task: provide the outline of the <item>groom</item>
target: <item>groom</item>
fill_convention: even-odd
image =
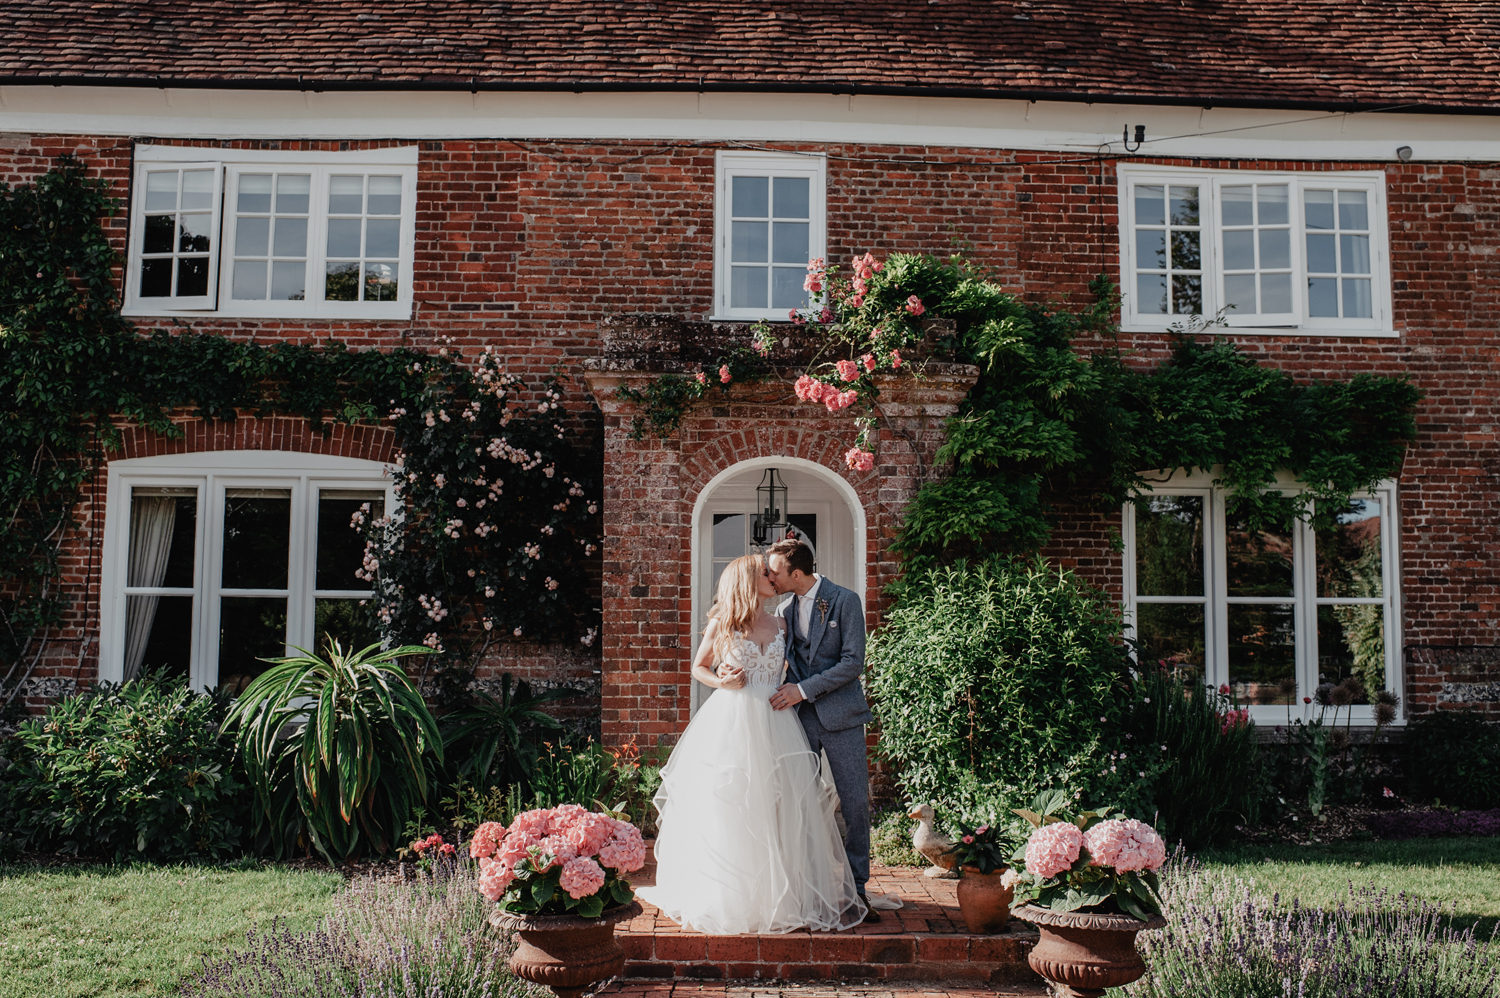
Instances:
[[[865,615],[858,596],[816,574],[812,550],[796,538],[788,538],[771,545],[766,555],[766,574],[776,592],[795,596],[781,610],[787,623],[788,681],[779,687],[769,701],[777,711],[795,706],[813,752],[826,751],[846,828],[845,847],[859,897],[867,908],[866,923],[881,918],[869,905],[865,889],[869,876],[869,784],[864,725],[873,719],[859,681],[865,662]]]

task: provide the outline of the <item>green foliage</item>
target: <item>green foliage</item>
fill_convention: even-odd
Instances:
[[[1401,758],[1409,796],[1422,800],[1436,800],[1450,807],[1473,808],[1500,807],[1500,725],[1486,721],[1476,712],[1446,710],[1422,715],[1407,727]]]
[[[648,836],[654,833],[657,816],[652,802],[660,783],[660,771],[668,751],[662,746],[642,752],[632,742],[621,749],[608,749],[589,738],[581,745],[545,743],[531,775],[529,792],[523,793],[518,786],[513,787],[508,798],[505,818],[507,822],[522,810],[554,807],[567,803],[608,811],[640,828]]]
[[[1232,837],[1238,828],[1253,825],[1258,818],[1264,785],[1260,752],[1253,723],[1237,720],[1229,698],[1210,689],[1178,681],[1167,670],[1145,666],[1135,681],[1128,721],[1131,738],[1169,763],[1150,785],[1150,803],[1144,814],[1154,815],[1153,824],[1169,842],[1181,842],[1192,850]]]
[[[880,751],[893,763],[900,788],[909,799],[931,802],[943,826],[1007,823],[1011,811],[1047,788],[1137,806],[1141,776],[1162,765],[1121,740],[1129,685],[1128,660],[1119,641],[1119,612],[1105,596],[1089,589],[1073,575],[1039,563],[1021,564],[993,560],[932,569],[911,580],[869,645],[870,691],[881,730]]]
[[[0,745],[10,765],[0,773],[0,821],[22,846],[82,855],[177,860],[197,856],[218,857],[235,854],[241,847],[241,826],[249,801],[249,789],[230,740],[219,732],[230,705],[222,695],[194,693],[164,678],[149,677],[118,685],[104,684],[55,703],[45,714],[22,723],[14,736]]]
[[[346,859],[364,848],[383,854],[395,847],[413,807],[428,800],[430,763],[442,761],[442,744],[435,719],[397,660],[431,651],[419,645],[380,650],[378,644],[348,653],[330,637],[324,658],[303,650],[298,656],[268,660],[273,664],[243,691],[224,724],[236,729],[237,745],[255,788],[258,803],[257,822],[275,852],[282,855],[304,829],[321,854],[331,861]]]
[[[441,720],[445,755],[460,782],[481,795],[493,787],[515,786],[524,787],[529,781],[540,752],[539,734],[560,732],[562,724],[540,709],[541,705],[578,695],[571,687],[533,693],[529,684],[506,673],[501,676],[499,696],[483,692],[473,693],[465,706],[446,715]]]

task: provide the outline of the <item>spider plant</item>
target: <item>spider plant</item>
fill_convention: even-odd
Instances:
[[[430,652],[427,647],[411,645],[382,650],[378,644],[348,652],[329,635],[323,657],[297,647],[298,656],[264,660],[272,665],[244,690],[225,721],[225,728],[237,727],[237,744],[260,803],[256,821],[279,856],[306,831],[311,843],[329,862],[345,859],[366,848],[384,854],[396,843],[413,806],[426,801],[429,793],[428,755],[441,764],[443,748],[437,725],[422,696],[397,661],[401,658]]]

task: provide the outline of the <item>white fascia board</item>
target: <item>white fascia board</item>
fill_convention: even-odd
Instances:
[[[1325,161],[1393,161],[1399,146],[1410,146],[1414,161],[1500,161],[1500,120],[1485,115],[1345,113],[961,98],[739,93],[329,92],[26,86],[0,87],[0,132],[227,139],[248,138],[444,139],[455,138],[696,140],[710,142],[838,142],[1122,155],[1121,130],[1144,124],[1147,139],[1134,156]]]

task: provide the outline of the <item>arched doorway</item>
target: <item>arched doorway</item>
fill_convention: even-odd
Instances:
[[[865,598],[865,516],[854,490],[845,479],[818,463],[790,456],[752,458],[725,469],[707,483],[695,502],[692,523],[692,650],[697,649],[720,574],[727,562],[754,550],[750,525],[756,505],[756,487],[767,469],[776,468],[786,485],[788,520],[799,535],[814,548],[819,573]],[[692,682],[691,709],[695,712],[711,691],[697,682]]]

